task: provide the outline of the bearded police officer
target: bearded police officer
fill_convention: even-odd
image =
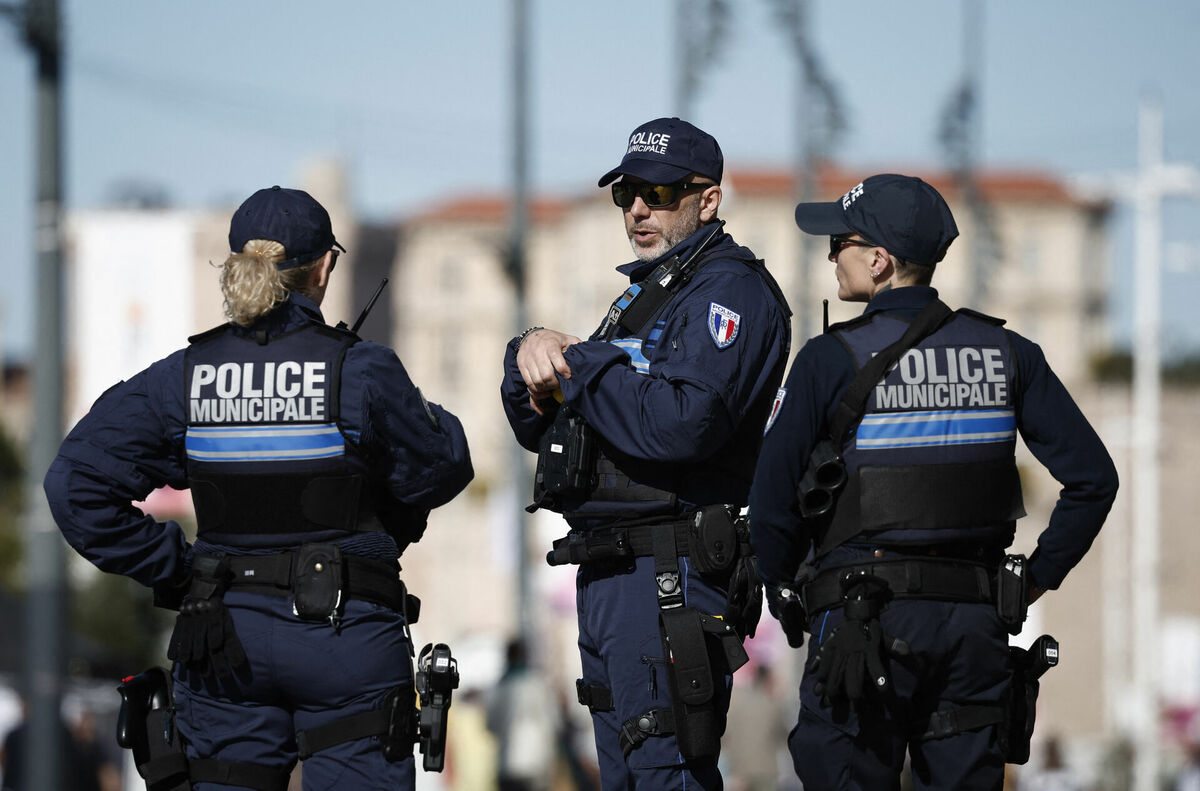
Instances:
[[[600,328],[586,341],[564,332],[535,327],[512,341],[507,348],[502,398],[516,438],[526,448],[539,453],[534,505],[562,512],[571,529],[547,557],[552,564],[578,564],[578,614],[583,677],[578,683],[579,699],[591,709],[605,789],[719,788],[718,756],[733,669],[746,660],[740,641],[759,618],[752,600],[760,588],[737,511],[745,502],[764,424],[787,361],[790,315],[784,299],[760,260],[725,233],[718,216],[724,158],[714,137],[677,118],[660,118],[635,129],[621,163],[598,181],[611,187],[637,260],[617,268],[633,284],[615,301]]]
[[[149,788],[283,790],[299,757],[306,789],[412,789],[414,781],[412,750],[413,679],[408,624],[417,613],[398,576],[398,556],[422,534],[429,509],[450,501],[474,475],[459,419],[421,396],[393,351],[325,324],[319,308],[340,252],[326,210],[304,191],[275,187],[254,192],[231,218],[229,255],[220,272],[228,323],[190,339],[189,345],[105,392],[66,438],[44,484],[61,533],[78,552],[105,572],[123,574],[154,588],[157,600],[181,610],[172,636],[174,724],[170,714],[171,682],[163,670],[128,679],[119,741],[132,748]],[[162,485],[192,489],[199,537],[190,546],[179,523],[157,521],[131,505]]]
[[[895,789],[908,752],[917,789],[1001,789],[1005,763],[1026,759],[1037,674],[1057,661],[1057,645],[1043,636],[1030,651],[1010,650],[1006,634],[1019,631],[1025,607],[1047,589],[1056,589],[1089,548],[1105,519],[1118,489],[1115,468],[1099,438],[1049,367],[1038,346],[1002,326],[1004,322],[966,309],[953,312],[939,301],[930,279],[958,232],[947,204],[931,186],[916,178],[884,173],[867,179],[836,202],[799,204],[795,220],[805,232],[828,236],[841,300],[868,302],[862,317],[832,327],[800,349],[787,380],[776,418],[766,434],[751,496],[752,537],[772,608],[797,646],[803,628],[811,633],[798,724],[788,739],[796,770],[806,789]],[[1017,435],[1062,485],[1060,498],[1031,558],[1004,554],[1023,509],[1014,452]],[[813,571],[797,584],[797,571],[807,558]]]

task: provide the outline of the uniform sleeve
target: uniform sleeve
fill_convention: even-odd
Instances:
[[[671,312],[660,334],[651,336],[649,376],[635,370],[627,353],[612,343],[586,342],[571,346],[563,353],[573,375],[563,382],[564,401],[578,411],[604,439],[622,453],[635,459],[688,463],[701,461],[726,442],[756,403],[758,395],[772,387],[788,348],[788,320],[757,274],[748,269],[745,274],[716,273],[695,286]],[[709,331],[708,320],[714,305],[737,315],[736,336],[722,349]],[[665,361],[657,362],[665,348]]]
[[[85,558],[104,571],[128,576],[147,586],[174,585],[186,576],[188,546],[182,528],[174,521],[158,522],[133,505],[161,486],[187,487],[183,453],[183,352],[178,352],[104,393],[64,440],[43,481],[50,509],[66,541]]]
[[[799,514],[796,490],[804,473],[813,448],[826,431],[829,410],[855,376],[853,361],[833,336],[823,335],[809,340],[798,354],[784,386],[775,419],[766,432],[754,475],[749,501],[752,545],[764,580],[774,584],[790,582],[812,546],[814,536]]]
[[[434,508],[445,504],[462,491],[474,477],[467,440],[460,419],[436,403],[427,402],[418,388],[414,385],[396,354],[390,348],[362,341],[349,349],[344,363],[342,385],[343,413],[353,404],[361,418],[362,443],[384,461],[389,492],[401,502],[420,508]]]
[[[1085,555],[1102,526],[1116,496],[1118,481],[1115,465],[1101,440],[1060,381],[1049,367],[1040,347],[1010,331],[1019,382],[1018,426],[1026,446],[1063,487],[1047,526],[1038,539],[1038,545],[1030,560],[1030,574],[1037,585],[1045,589],[1057,589],[1068,573]]]
[[[504,378],[501,385],[501,400],[510,425],[519,444],[528,451],[537,452],[539,438],[551,421],[551,417],[538,415],[529,404],[529,393],[516,362],[516,348],[517,340],[515,337],[506,347],[504,362]]]

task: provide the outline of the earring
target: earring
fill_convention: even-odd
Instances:
[[[878,278],[879,274],[878,272],[872,271],[870,275],[871,279],[874,280]]]

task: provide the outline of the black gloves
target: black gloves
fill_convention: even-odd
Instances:
[[[878,616],[891,594],[885,581],[864,572],[849,572],[842,583],[846,619],[820,647],[815,670],[817,680],[816,691],[827,703],[843,699],[853,702],[862,701],[869,688],[882,693],[891,687],[887,664],[890,656],[907,656],[911,651],[904,641],[884,635]]]
[[[236,633],[232,618],[222,599],[231,577],[228,560],[223,556],[203,555],[197,557],[193,565],[193,579],[191,589],[180,606],[180,612],[170,639],[167,657],[184,665],[188,670],[204,675],[214,674],[221,678],[229,678],[246,663],[246,656]]]

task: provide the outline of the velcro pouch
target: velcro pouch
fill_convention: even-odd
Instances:
[[[704,573],[722,571],[730,567],[737,555],[738,543],[735,525],[732,516],[724,505],[717,504],[706,506],[696,513],[693,519],[689,535],[689,554],[697,571]]]
[[[293,584],[294,613],[302,619],[320,621],[329,619],[335,616],[342,602],[344,586],[342,551],[336,545],[319,543],[308,543],[300,546],[295,555],[292,578]]]
[[[675,693],[683,704],[698,706],[705,704],[713,698],[714,688],[710,660],[699,612],[691,608],[677,608],[672,610],[662,611],[660,615],[676,683]]]
[[[1022,555],[1007,555],[996,573],[996,605],[998,616],[1009,632],[1014,635],[1019,634],[1027,615],[1028,577],[1026,566],[1026,558]]]

